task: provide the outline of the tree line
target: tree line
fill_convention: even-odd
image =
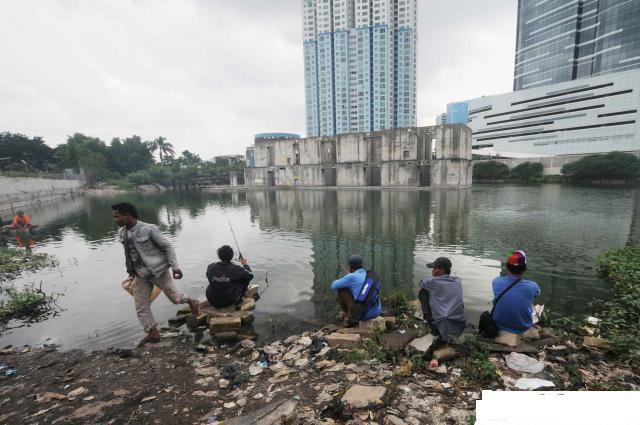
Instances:
[[[636,181],[640,176],[640,158],[632,154],[623,152],[614,151],[604,154],[595,154],[585,156],[576,161],[564,164],[561,169],[562,176],[569,181],[583,182],[604,181]],[[542,177],[543,167],[541,163],[528,161],[520,164],[511,169],[505,164],[499,161],[483,161],[474,163],[473,170],[473,178],[480,180],[514,180],[526,182],[532,182],[541,181]]]
[[[89,182],[112,182],[136,185],[154,183],[168,185],[177,180],[183,180],[196,177],[212,177],[227,180],[230,171],[243,171],[245,162],[233,163],[223,160],[215,162],[201,159],[198,155],[187,150],[176,156],[173,145],[162,136],[148,142],[135,135],[125,138],[113,138],[109,144],[100,139],[79,133],[68,136],[66,142],[53,148],[47,145],[41,137],[29,137],[16,133],[0,132],[0,170],[7,172],[44,172],[59,173],[66,169],[82,170]]]

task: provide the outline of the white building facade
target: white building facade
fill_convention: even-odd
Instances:
[[[470,100],[468,125],[473,131],[472,145],[474,149],[488,150],[504,156],[514,153],[537,155],[557,155],[603,153],[613,151],[640,151],[640,68],[522,90],[500,95],[488,96]]]
[[[302,0],[304,47],[307,136],[333,135],[355,132],[363,132],[416,126],[416,61],[417,25],[416,0]]]

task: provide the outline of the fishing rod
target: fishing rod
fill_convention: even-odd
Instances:
[[[220,193],[219,191],[218,194],[221,203],[221,207],[223,211],[225,214],[229,227],[234,239],[236,246],[238,250],[239,258],[241,261],[243,258],[235,233],[232,226],[228,215],[225,206],[224,208],[224,203]]]

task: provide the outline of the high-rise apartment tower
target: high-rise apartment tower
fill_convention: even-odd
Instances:
[[[306,110],[307,136],[330,135],[416,126],[416,4],[417,0],[302,0],[303,18]]]
[[[514,81],[514,90],[518,90],[562,82],[640,67],[640,1],[634,0],[519,0]]]

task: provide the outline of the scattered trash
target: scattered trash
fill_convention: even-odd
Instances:
[[[268,362],[265,360],[261,360],[263,361],[259,361],[258,364],[262,369],[263,367],[263,369],[268,367]]]
[[[586,322],[591,325],[596,326],[600,323],[601,319],[591,316],[590,316],[586,318]]]
[[[150,396],[143,398],[141,401],[141,403],[145,403],[156,399],[158,397],[154,396]]]
[[[523,390],[535,390],[543,388],[552,388],[556,385],[553,382],[546,380],[535,378],[519,378],[515,383],[516,388]]]
[[[115,349],[109,349],[108,354],[116,356],[122,358],[129,358],[134,357],[134,351],[130,349],[119,348]]]
[[[513,370],[521,372],[533,374],[541,372],[544,368],[544,363],[535,359],[524,354],[514,352],[504,357],[506,361],[507,366]]]
[[[17,369],[15,368],[6,368],[5,370],[4,368],[3,375],[6,376],[13,376],[17,374]]]

